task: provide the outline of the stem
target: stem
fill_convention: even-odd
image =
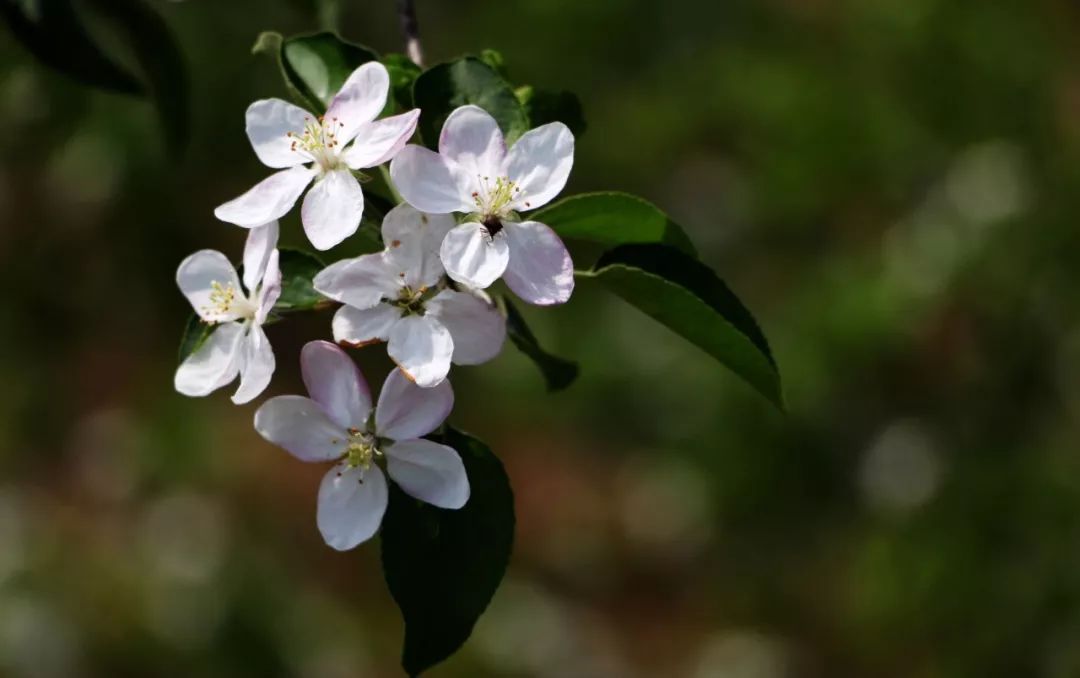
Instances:
[[[423,57],[419,37],[419,28],[415,8],[414,0],[397,0],[397,5],[402,32],[405,38],[407,55],[413,62],[422,67]]]
[[[322,29],[337,33],[339,29],[340,22],[341,4],[340,0],[317,0],[318,23]]]

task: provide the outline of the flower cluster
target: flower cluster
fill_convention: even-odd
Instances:
[[[321,117],[279,99],[255,101],[246,112],[246,132],[259,160],[277,171],[241,196],[215,209],[218,219],[249,229],[240,275],[222,252],[202,250],[182,261],[176,282],[202,321],[213,326],[208,338],[177,368],[174,387],[182,394],[201,397],[241,377],[233,402],[249,403],[269,386],[276,362],[263,326],[277,319],[274,308],[282,292],[277,220],[286,215],[310,184],[299,213],[307,238],[317,250],[329,250],[357,232],[365,211],[361,171],[389,163],[390,182],[404,201],[388,212],[381,222],[382,251],[331,263],[311,281],[318,292],[340,305],[330,326],[334,342],[312,341],[301,350],[302,375],[310,397],[280,396],[267,400],[255,413],[256,432],[303,461],[334,462],[319,488],[317,523],[327,545],[340,550],[352,548],[377,532],[387,504],[386,474],[406,493],[438,507],[454,509],[465,505],[471,488],[457,451],[424,438],[443,424],[455,399],[447,377],[452,363],[475,366],[497,356],[506,337],[505,318],[484,290],[501,278],[518,297],[537,306],[567,302],[575,286],[570,255],[552,228],[520,215],[550,202],[564,187],[573,163],[574,137],[566,126],[555,121],[527,132],[509,147],[495,119],[478,106],[461,106],[445,120],[436,152],[409,143],[421,114],[418,109],[379,119],[387,103],[390,81],[386,68],[375,61],[356,68]],[[366,381],[340,345],[357,347],[384,341],[396,367],[386,380],[374,411]]]

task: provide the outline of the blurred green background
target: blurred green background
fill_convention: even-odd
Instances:
[[[783,417],[709,357],[615,298],[583,284],[564,308],[523,310],[548,349],[582,362],[582,377],[569,391],[549,396],[535,367],[509,344],[493,364],[455,370],[455,424],[490,443],[509,469],[517,496],[518,534],[508,577],[467,646],[431,676],[770,678],[1080,676],[1080,96],[1080,4],[1063,0],[727,0],[521,0],[501,2],[419,0],[421,31],[429,63],[489,47],[502,51],[514,81],[577,91],[589,121],[567,192],[618,188],[643,195],[668,210],[760,320],[782,370],[790,413]],[[156,2],[183,48],[192,81],[193,137],[182,158],[165,152],[150,104],[85,88],[39,66],[4,30],[0,52],[0,676],[296,676],[319,678],[398,675],[401,620],[381,579],[377,542],[341,555],[322,545],[314,523],[315,491],[323,469],[298,463],[254,434],[251,407],[234,407],[226,389],[206,399],[186,399],[171,391],[176,347],[188,310],[173,281],[176,264],[191,251],[210,246],[238,256],[245,232],[214,220],[211,210],[266,175],[243,135],[243,110],[252,99],[286,94],[270,61],[249,54],[259,30],[297,32],[319,28],[316,8],[301,0]],[[341,1],[341,34],[385,52],[402,49],[392,1]],[[296,355],[304,340],[330,337],[328,314],[270,327],[279,367],[269,394],[300,392]],[[383,350],[360,352],[370,382],[378,384],[388,368]],[[295,212],[283,222],[286,242],[303,243]]]

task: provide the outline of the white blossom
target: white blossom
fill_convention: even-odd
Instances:
[[[278,264],[278,223],[274,221],[250,230],[243,255],[243,288],[236,270],[225,255],[215,250],[201,250],[187,257],[177,269],[177,283],[202,321],[217,325],[205,342],[185,359],[176,372],[174,382],[177,391],[187,396],[204,396],[240,377],[240,384],[232,399],[237,405],[249,402],[260,394],[269,383],[275,367],[275,360],[271,347],[262,327],[281,292],[281,274]]]
[[[259,160],[269,167],[281,170],[267,178],[241,196],[218,207],[214,214],[221,220],[249,228],[281,217],[287,214],[313,179],[315,184],[304,199],[301,214],[304,229],[312,245],[326,251],[357,231],[363,213],[364,199],[360,184],[350,171],[378,166],[394,157],[414,132],[419,115],[419,109],[379,120],[375,119],[385,107],[390,84],[387,68],[376,61],[359,66],[349,77],[321,117],[280,99],[267,99],[254,102],[246,111],[246,132]]]
[[[314,286],[320,293],[345,304],[333,318],[334,341],[358,345],[381,341],[388,341],[388,353],[408,377],[422,387],[434,386],[444,381],[452,362],[464,365],[478,364],[494,358],[499,352],[505,339],[505,320],[486,295],[466,288],[452,289],[444,285],[444,270],[438,255],[439,245],[455,225],[452,216],[424,214],[404,203],[390,211],[383,220],[382,235],[386,250],[331,264],[314,278]]]
[[[573,163],[574,136],[564,124],[555,121],[524,133],[508,151],[497,121],[479,106],[458,107],[447,119],[440,134],[438,154],[415,144],[407,146],[391,161],[391,177],[404,199],[419,210],[430,213],[465,213],[466,221],[449,232],[440,247],[440,256],[450,278],[478,289],[486,288],[501,276],[517,295],[529,303],[545,305],[567,302],[574,286],[572,261],[563,243],[550,227],[535,221],[522,220],[517,213],[538,208],[553,199],[565,185]]]

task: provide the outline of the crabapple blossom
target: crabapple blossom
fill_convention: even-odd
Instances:
[[[223,253],[212,250],[202,250],[187,257],[177,269],[177,283],[202,321],[218,325],[200,347],[185,359],[176,371],[174,382],[177,391],[187,396],[204,396],[240,377],[240,384],[232,399],[237,405],[249,402],[260,394],[269,383],[275,367],[275,357],[262,327],[281,292],[281,274],[278,263],[278,223],[274,221],[250,230],[243,255],[243,289],[236,270]]]
[[[415,144],[407,146],[391,161],[391,177],[404,200],[427,213],[466,213],[466,221],[449,232],[440,247],[440,257],[451,279],[482,290],[501,276],[517,295],[529,303],[545,305],[567,302],[575,285],[571,257],[559,237],[546,224],[521,219],[517,212],[538,208],[553,199],[563,189],[573,164],[574,136],[566,125],[555,121],[526,132],[508,150],[497,121],[481,108],[472,105],[456,108],[445,122],[440,135],[438,154]]]
[[[402,490],[415,498],[441,508],[456,509],[467,503],[471,489],[461,458],[453,448],[421,438],[441,425],[452,409],[454,397],[448,380],[428,390],[411,383],[399,370],[392,370],[384,383],[373,416],[370,391],[360,371],[342,349],[327,341],[314,341],[305,345],[301,353],[302,375],[310,397],[288,395],[271,398],[256,411],[253,425],[261,436],[305,462],[335,462],[325,475],[318,491],[317,525],[326,543],[336,550],[349,550],[376,534],[387,506],[388,490],[383,468]]]
[[[369,62],[360,66],[351,74],[330,104],[324,116],[319,117],[281,99],[267,99],[254,102],[246,111],[246,132],[259,160],[269,167],[281,170],[267,178],[241,196],[218,207],[214,214],[221,220],[244,227],[252,227],[285,216],[313,180],[314,185],[304,198],[300,214],[304,229],[312,245],[326,251],[357,231],[363,213],[364,199],[360,184],[350,171],[377,166],[391,159],[413,134],[420,113],[418,109],[379,120],[375,120],[386,104],[390,81],[386,68],[378,62]]]
[[[494,358],[500,351],[506,335],[505,320],[483,292],[451,289],[444,284],[444,270],[438,255],[439,245],[455,225],[452,216],[424,214],[405,203],[387,213],[381,227],[385,251],[333,263],[314,278],[314,287],[321,293],[344,304],[335,315],[332,326],[335,341],[358,345],[381,341],[388,341],[388,354],[408,377],[422,387],[432,387],[444,381],[452,362],[464,365],[478,364]]]

